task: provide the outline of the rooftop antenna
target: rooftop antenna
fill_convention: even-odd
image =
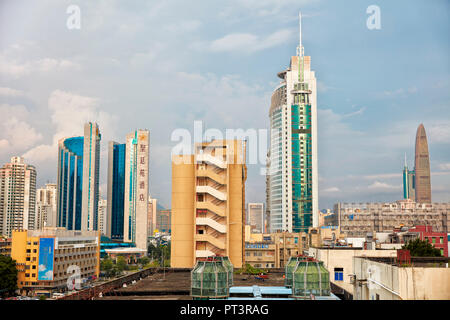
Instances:
[[[302,15],[300,10],[299,15],[299,46],[297,48],[297,56],[302,57],[304,56],[304,49],[302,43]]]
[[[407,166],[407,161],[406,152],[405,155],[405,169]]]

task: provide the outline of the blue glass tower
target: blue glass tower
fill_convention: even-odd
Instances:
[[[66,228],[69,230],[81,230],[82,208],[82,193],[83,171],[83,155],[84,137],[74,137],[70,138],[59,140],[58,161],[57,192],[57,226]]]
[[[119,144],[112,141],[109,143],[108,168],[108,206],[107,210],[108,214],[107,223],[107,236],[114,240],[123,240],[124,232],[124,211],[125,189],[125,170],[126,144]]]

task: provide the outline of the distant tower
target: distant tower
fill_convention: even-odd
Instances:
[[[430,164],[428,147],[426,133],[423,124],[420,124],[417,130],[416,138],[415,151],[415,194],[416,202],[423,203],[431,203],[431,192],[430,169]]]

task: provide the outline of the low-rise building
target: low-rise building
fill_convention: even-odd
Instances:
[[[320,248],[310,247],[308,250],[308,255],[313,257],[318,260],[323,261],[325,267],[329,270],[331,285],[333,292],[342,291],[343,296],[352,297],[354,288],[353,289],[352,275],[354,274],[353,257],[386,257],[394,260],[397,255],[397,250],[364,250],[360,248],[343,247],[339,248]]]
[[[450,300],[450,270],[448,266],[449,259],[444,257],[440,258],[411,258],[411,265],[403,266],[393,263],[391,258],[357,257],[353,257],[353,300]]]
[[[11,253],[11,257],[15,260],[18,271],[18,287],[21,294],[34,294],[38,292],[41,294],[50,294],[56,291],[63,291],[67,289],[67,284],[69,277],[73,275],[81,280],[84,279],[93,279],[99,276],[100,242],[100,234],[96,231],[83,231],[67,230],[64,228],[45,228],[41,230],[13,230],[12,234]]]
[[[308,247],[308,239],[306,233],[295,233],[281,232],[269,234],[255,234],[250,232],[250,226],[246,226],[245,259],[245,263],[258,268],[283,268],[291,256],[296,256],[303,253]]]
[[[411,200],[407,199],[389,203],[340,203],[336,204],[334,210],[337,215],[338,222],[341,232],[346,234],[349,237],[363,237],[369,232],[389,232],[398,226],[402,226],[411,228],[417,225],[425,225],[432,226],[434,231],[447,233],[450,222],[450,203],[417,203]]]

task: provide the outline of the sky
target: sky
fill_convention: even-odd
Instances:
[[[298,11],[303,13],[303,43],[306,55],[311,56],[318,84],[319,209],[331,208],[335,202],[395,201],[402,198],[402,171],[406,154],[409,167],[413,167],[415,135],[420,122],[424,124],[428,138],[431,165],[432,199],[437,202],[450,202],[450,2],[445,0],[423,1],[396,0],[294,0],[164,1],[102,0],[96,1],[66,0],[0,0],[0,163],[7,163],[12,156],[22,155],[27,163],[36,166],[38,188],[48,182],[56,182],[57,164],[57,142],[60,138],[81,135],[85,121],[97,121],[102,134],[100,191],[106,198],[108,141],[124,142],[126,134],[140,128],[150,130],[150,194],[165,207],[171,207],[171,152],[178,142],[171,138],[174,130],[185,129],[193,133],[194,121],[203,121],[204,129],[217,129],[223,132],[227,129],[268,129],[270,97],[279,80],[276,74],[286,68],[298,45]],[[246,202],[265,202],[265,178],[260,172],[265,163],[248,164],[248,178],[246,184]],[[381,29],[369,30],[366,23],[370,15],[366,11],[371,4],[380,7]],[[72,5],[79,7],[80,29],[68,29],[68,20],[73,21]]]

